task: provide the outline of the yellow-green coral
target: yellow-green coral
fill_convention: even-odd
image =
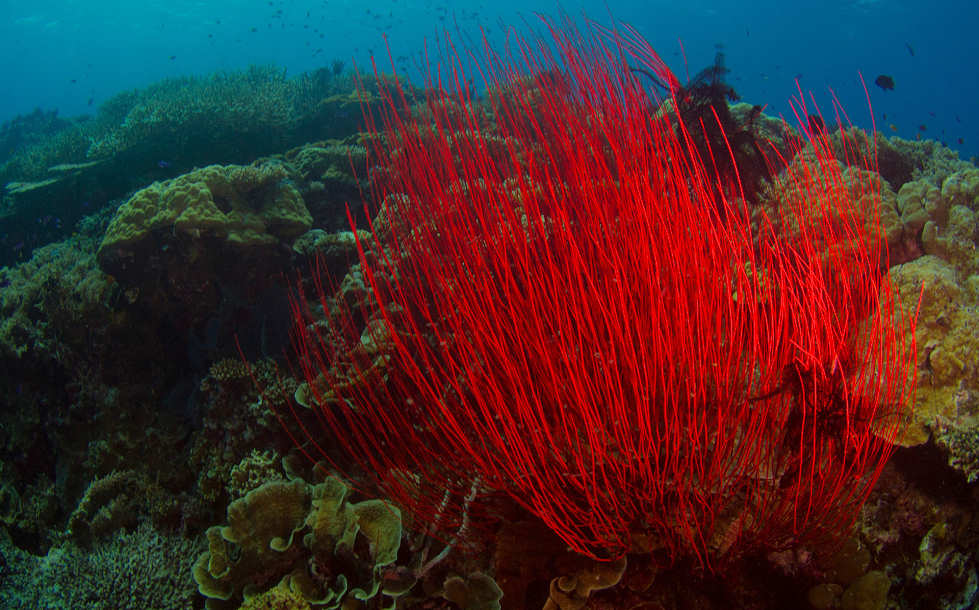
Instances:
[[[871,571],[861,577],[846,589],[841,597],[840,606],[843,610],[883,610],[887,602],[887,595],[891,585],[890,580],[882,571]]]
[[[551,580],[549,598],[545,605],[543,610],[579,610],[586,606],[590,593],[615,586],[621,579],[627,566],[627,559],[623,557],[613,562],[600,562],[594,561],[571,574]]]
[[[287,572],[296,562],[298,549],[289,554],[296,533],[302,529],[310,501],[307,485],[299,479],[291,482],[277,481],[269,482],[228,505],[228,525],[223,527],[215,526],[207,530],[209,550],[200,557],[194,568],[194,576],[201,594],[209,598],[208,607],[221,607],[209,600],[230,600],[237,593],[246,596],[259,593],[274,578],[277,572]]]
[[[952,173],[943,180],[940,189],[929,180],[923,179],[903,185],[898,196],[898,203],[902,218],[915,235],[920,235],[921,246],[925,254],[938,256],[954,266],[964,278],[979,273],[979,252],[976,247],[979,236],[979,169],[971,168]]]
[[[193,239],[212,238],[232,246],[243,247],[273,244],[280,240],[289,241],[310,228],[312,219],[298,191],[288,182],[285,166],[275,162],[265,162],[248,166],[208,166],[167,181],[155,183],[133,195],[117,212],[106,232],[98,252],[100,263],[114,256],[124,256],[158,231]]]
[[[876,235],[878,221],[889,247],[896,248],[905,237],[905,226],[898,212],[899,199],[887,183],[878,174],[858,165],[845,167],[838,161],[822,161],[811,146],[802,150],[776,181],[764,185],[761,192],[762,206],[754,212],[757,217],[764,213],[776,224],[776,230],[782,234],[790,236],[795,234],[801,221],[799,215],[805,215],[811,220],[817,220],[828,214],[826,221],[843,221],[855,227],[864,227],[869,235]],[[842,180],[831,179],[835,172],[826,172],[826,163],[840,164]],[[845,207],[838,208],[837,203],[845,202]]]
[[[954,428],[967,424],[976,409],[974,394],[979,386],[979,367],[975,356],[979,351],[979,338],[974,329],[979,327],[979,316],[974,295],[959,284],[960,275],[951,264],[935,256],[925,256],[909,263],[892,268],[891,274],[906,310],[912,313],[921,298],[916,335],[918,350],[918,383],[914,416],[915,422],[906,433],[903,444],[912,445],[924,442],[929,438],[929,432],[947,426]]]
[[[269,481],[283,479],[277,467],[281,458],[274,451],[259,451],[254,449],[237,464],[231,468],[226,486],[230,498],[235,499],[239,498]]]
[[[400,547],[402,532],[401,513],[396,507],[380,500],[368,500],[353,504],[347,501],[348,487],[337,478],[329,478],[313,488],[312,508],[306,521],[309,531],[303,539],[304,546],[317,556],[346,558],[351,565],[370,566],[371,574],[363,574],[364,586],[347,589],[347,583],[353,575],[346,575],[345,582],[337,583],[341,588],[332,588],[324,591],[317,588],[308,574],[295,575],[290,585],[303,592],[306,598],[324,604],[347,594],[358,600],[372,599],[379,593],[381,586],[380,569],[395,562]],[[358,536],[364,536],[370,557],[362,556],[363,550],[355,545]]]
[[[500,610],[503,593],[493,578],[480,572],[476,572],[466,577],[454,576],[447,578],[443,586],[443,598],[454,603],[463,610]]]
[[[311,610],[312,606],[298,593],[291,590],[288,585],[288,581],[284,580],[275,587],[259,595],[251,597],[242,604],[239,610]]]
[[[229,505],[227,527],[211,527],[207,532],[209,551],[201,556],[193,570],[200,593],[208,597],[207,608],[237,607],[242,600],[252,603],[275,583],[311,606],[329,608],[377,598],[382,594],[383,569],[395,562],[400,548],[402,528],[400,511],[390,504],[377,500],[349,503],[347,486],[333,477],[313,486],[295,477],[291,482],[277,481],[268,482]],[[391,605],[399,591],[387,594]]]

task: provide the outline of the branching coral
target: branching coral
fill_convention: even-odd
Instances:
[[[449,532],[459,527],[463,501],[472,486],[505,494],[534,514],[575,550],[596,558],[621,557],[638,535],[652,537],[665,556],[691,555],[704,566],[723,556],[845,533],[889,454],[912,383],[913,345],[880,264],[888,259],[880,212],[880,184],[868,172],[845,179],[823,131],[811,133],[806,155],[783,177],[781,208],[753,225],[732,173],[716,170],[726,151],[700,156],[690,126],[660,108],[620,59],[624,54],[663,83],[678,82],[651,48],[635,34],[583,35],[551,25],[552,40],[522,40],[518,62],[488,52],[489,102],[479,104],[461,82],[435,83],[424,112],[406,117],[394,97],[372,143],[384,206],[371,240],[357,239],[368,299],[344,306],[320,291],[321,311],[334,313],[331,326],[311,324],[305,303],[296,302],[297,342],[308,382],[303,400],[317,405],[328,429],[385,493],[425,523],[436,515],[457,514],[440,524]]]
[[[5,560],[4,585],[0,590],[0,602],[6,608],[157,608],[161,610],[193,608],[195,592],[190,576],[191,565],[201,546],[199,542],[156,531],[146,523],[131,532],[119,532],[110,539],[100,542],[90,549],[83,549],[69,543],[52,549],[44,557],[35,557],[21,552],[6,541],[0,540],[0,554]]]

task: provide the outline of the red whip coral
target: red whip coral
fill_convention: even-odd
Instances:
[[[876,174],[843,171],[821,129],[784,173],[778,215],[755,213],[717,167],[734,159],[729,149],[701,159],[687,127],[669,109],[683,103],[677,80],[651,48],[633,32],[588,34],[552,26],[548,39],[520,40],[515,60],[488,52],[480,72],[490,85],[484,101],[474,99],[458,61],[433,83],[423,109],[407,114],[396,87],[379,125],[372,128],[374,178],[385,204],[369,240],[358,242],[367,302],[351,306],[320,290],[320,306],[333,314],[329,325],[311,323],[306,306],[296,302],[297,342],[311,394],[327,430],[381,490],[416,515],[443,528],[466,528],[468,515],[477,518],[484,492],[505,494],[537,516],[575,550],[601,559],[618,556],[650,538],[670,556],[691,555],[707,566],[719,556],[841,534],[847,529],[889,456],[913,382],[913,346],[888,279]],[[650,73],[669,89],[662,104],[648,90]]]

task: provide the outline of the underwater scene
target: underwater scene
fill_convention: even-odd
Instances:
[[[960,0],[933,6],[902,0],[838,0],[810,4],[633,1],[239,0],[143,2],[40,0],[0,8],[0,316],[0,607],[13,609],[850,610],[979,608],[979,82],[971,59],[979,55],[979,6]]]

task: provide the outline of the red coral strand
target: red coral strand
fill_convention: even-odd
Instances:
[[[490,83],[485,105],[473,100],[458,62],[430,90],[425,111],[405,116],[395,87],[371,150],[385,221],[375,221],[372,240],[360,243],[362,276],[372,298],[365,306],[342,305],[330,331],[312,323],[304,306],[296,306],[298,349],[323,422],[339,444],[385,492],[422,520],[459,528],[466,507],[477,517],[480,502],[462,506],[471,486],[509,496],[539,518],[575,550],[594,557],[615,557],[632,548],[638,535],[652,536],[670,556],[692,555],[705,565],[726,554],[839,534],[849,526],[890,454],[913,383],[913,344],[879,261],[887,259],[878,212],[856,210],[859,196],[879,206],[878,183],[846,181],[824,134],[815,134],[788,174],[779,218],[754,214],[712,168],[732,154],[714,149],[712,159],[700,159],[688,130],[659,102],[630,65],[656,77],[675,96],[679,83],[647,43],[632,30],[585,35],[571,28],[550,27],[550,38],[521,40],[516,60],[488,53],[480,74]],[[337,342],[358,319],[369,322],[350,353],[336,357]],[[320,293],[323,310],[332,309],[331,295]]]

